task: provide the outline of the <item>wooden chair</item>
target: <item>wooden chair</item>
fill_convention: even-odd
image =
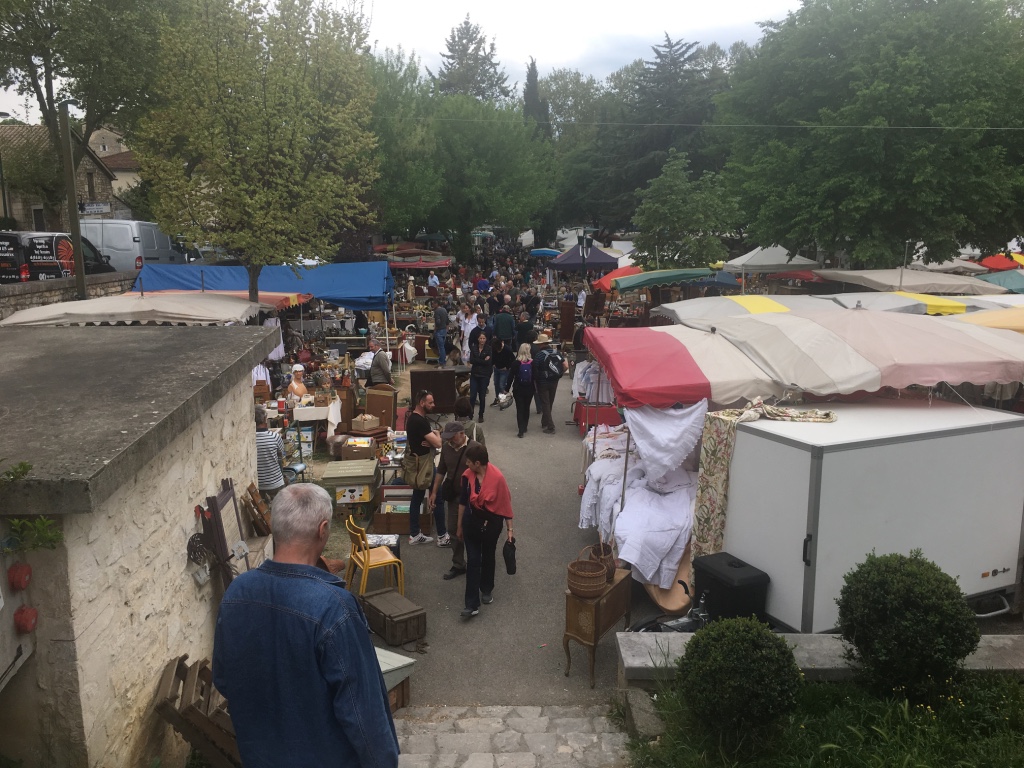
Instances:
[[[393,568],[396,575],[399,593],[404,595],[404,571],[402,561],[386,546],[370,548],[365,530],[356,524],[351,517],[346,517],[346,526],[351,542],[351,550],[346,571],[346,583],[351,585],[357,567],[361,570],[361,579],[357,594],[361,595],[365,594],[369,572],[375,568],[386,568],[387,583],[390,587],[391,570]]]

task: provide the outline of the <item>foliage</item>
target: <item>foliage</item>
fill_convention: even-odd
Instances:
[[[672,150],[660,176],[654,179],[646,189],[639,192],[641,202],[634,217],[634,223],[640,233],[634,241],[641,255],[633,260],[641,267],[654,267],[656,252],[658,266],[701,267],[728,258],[729,253],[723,238],[735,232],[743,224],[738,202],[719,176],[709,171],[693,182],[689,179],[687,155]]]
[[[11,538],[5,540],[2,552],[7,553],[18,551],[32,551],[40,549],[55,549],[63,540],[63,534],[52,519],[40,516],[32,518],[8,518],[11,531]]]
[[[20,462],[9,467],[2,473],[0,473],[0,487],[7,484],[15,482],[27,476],[32,467],[31,463],[25,462]],[[0,459],[1,462],[7,459]]]
[[[366,198],[375,176],[374,139],[368,129],[373,99],[365,46],[367,21],[357,11],[343,13],[310,0],[282,0],[269,12],[256,0],[190,0],[194,7],[187,23],[162,30],[162,68],[157,90],[161,105],[141,123],[136,150],[143,175],[153,183],[155,218],[166,231],[185,233],[189,241],[209,242],[234,254],[249,268],[250,296],[254,301],[259,270],[266,264],[293,263],[299,257],[330,257],[332,241],[341,231],[358,225],[368,214]]]
[[[577,70],[558,68],[538,81],[538,96],[547,103],[549,119],[559,151],[564,154],[579,145],[592,141],[595,134],[598,104],[603,92],[602,86],[593,76],[584,75]]]
[[[486,221],[515,231],[526,228],[551,205],[550,150],[546,143],[532,140],[532,127],[524,124],[517,109],[474,100],[464,96],[453,96],[441,99],[433,122],[438,162],[443,181],[440,201],[429,217],[429,229],[454,232],[454,255],[464,260],[471,251],[470,235],[474,226]]]
[[[850,252],[854,264],[874,267],[895,266],[902,262],[906,241],[923,242],[930,260],[945,260],[968,244],[997,251],[1024,229],[1024,212],[1018,204],[1024,190],[1024,117],[1019,108],[1024,92],[1019,44],[1022,21],[1014,0],[935,0],[809,0],[783,21],[768,25],[754,56],[736,66],[729,91],[720,98],[720,121],[743,129],[721,129],[732,145],[731,164],[751,216],[750,233],[758,242]]]
[[[151,183],[144,179],[121,191],[117,196],[132,210],[132,214],[136,220],[147,221],[152,221],[155,215],[153,205],[153,188]]]
[[[84,116],[80,128],[84,141],[76,148],[75,163],[79,162],[91,135],[100,126],[111,123],[130,127],[147,106],[149,90],[155,74],[158,30],[162,19],[177,19],[178,0],[3,0],[0,16],[0,85],[15,88],[20,95],[32,95],[54,147],[59,145],[58,104],[65,99],[74,99]]]
[[[541,97],[537,65],[535,59],[531,57],[527,70],[526,82],[524,87],[523,108],[523,114],[526,121],[532,121],[535,125],[535,136],[545,139],[552,139],[552,128],[550,122],[549,106],[547,100]]]
[[[801,673],[795,662],[792,650],[783,638],[772,633],[768,627],[752,618],[735,618],[717,621],[696,632],[679,661],[675,685],[695,720],[707,728],[729,738],[744,730],[754,730],[770,726],[793,710],[801,683]]]
[[[388,51],[373,60],[372,73],[376,93],[371,128],[377,140],[380,173],[374,185],[374,200],[379,213],[379,223],[383,231],[389,233],[407,232],[414,237],[440,198],[441,174],[436,164],[434,139],[429,121],[433,106],[430,99],[429,85],[420,75],[418,61],[414,55],[406,56],[402,50]]]
[[[634,744],[634,765],[640,768],[702,768],[740,765],[761,768],[787,768],[798,765],[813,768],[887,768],[891,766],[1022,766],[1024,760],[1024,688],[1019,680],[1004,675],[965,673],[957,678],[951,696],[927,705],[912,706],[904,699],[878,699],[854,683],[807,683],[800,688],[794,713],[781,721],[779,731],[752,732],[736,747],[723,744],[716,734],[693,720],[679,691],[660,692],[656,701],[668,731],[656,744]]]
[[[446,52],[441,53],[442,63],[436,75],[427,70],[437,94],[444,96],[461,95],[483,101],[502,102],[511,98],[514,89],[507,85],[507,76],[500,68],[495,58],[496,48],[493,39],[488,42],[479,25],[472,24],[468,12],[465,20],[457,27],[452,29],[446,41]]]
[[[53,212],[60,210],[66,198],[66,189],[61,158],[54,145],[45,144],[23,143],[17,151],[6,153],[3,158],[4,168],[4,177],[9,189],[30,197],[39,197],[45,209]]]
[[[961,666],[964,659],[977,648],[980,636],[976,621],[956,581],[923,556],[921,550],[913,550],[909,556],[900,554],[868,555],[866,560],[847,574],[837,602],[839,609],[838,627],[846,644],[846,657],[857,665],[867,686],[879,692],[895,692],[917,699],[941,688]]]

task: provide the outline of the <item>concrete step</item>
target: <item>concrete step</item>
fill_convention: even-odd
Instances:
[[[585,707],[563,706],[410,707],[397,711],[395,721],[401,753],[399,768],[624,768],[627,761],[626,736],[610,718],[608,705]]]

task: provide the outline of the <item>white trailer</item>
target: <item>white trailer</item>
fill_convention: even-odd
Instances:
[[[724,549],[770,575],[766,612],[776,622],[795,632],[823,632],[835,628],[838,612],[836,604],[845,574],[870,553],[908,553],[916,547],[956,579],[967,596],[1012,591],[1020,579],[1024,498],[1024,418],[1014,413],[935,401],[877,400],[859,404],[827,404],[839,417],[832,424],[761,420],[739,425],[730,475]]]

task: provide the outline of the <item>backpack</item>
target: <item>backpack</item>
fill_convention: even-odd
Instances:
[[[538,356],[537,361],[540,367],[542,374],[541,378],[545,381],[551,381],[560,379],[564,372],[562,364],[563,360],[562,356],[554,350],[548,349],[544,349]]]
[[[526,385],[532,384],[533,380],[533,368],[532,363],[526,363],[520,362],[520,364],[517,376],[517,382]]]

